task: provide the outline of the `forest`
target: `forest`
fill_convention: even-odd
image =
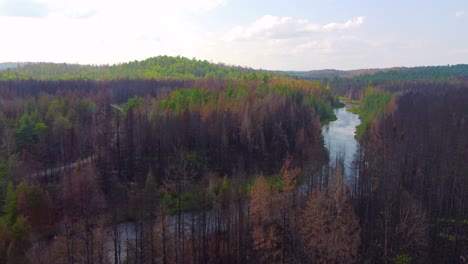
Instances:
[[[159,57],[116,65],[93,66],[44,63],[23,64],[0,70],[0,263],[153,263],[464,263],[468,257],[468,98],[468,75],[463,65],[434,67],[354,76],[303,80],[298,76],[176,57]],[[322,126],[335,120],[334,109],[343,107],[343,100],[359,104],[350,111],[359,115],[361,122],[356,131],[359,146],[351,170],[355,176],[350,183],[345,180],[345,168],[342,156],[331,162],[322,134]],[[436,70],[439,75],[425,73]]]
[[[0,79],[5,80],[31,79],[40,80],[111,80],[130,79],[134,80],[145,79],[201,79],[205,78],[226,79],[258,79],[263,71],[254,71],[253,69],[239,66],[229,66],[221,63],[215,64],[205,60],[191,59],[183,57],[158,56],[139,61],[135,61],[112,65],[89,65],[69,64],[47,63],[5,63],[0,69],[5,68],[0,74]]]

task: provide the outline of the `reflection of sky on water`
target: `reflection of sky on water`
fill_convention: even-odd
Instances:
[[[341,154],[344,155],[345,163],[345,174],[347,179],[350,176],[352,161],[357,148],[357,142],[354,137],[356,129],[356,126],[360,124],[360,121],[358,115],[348,112],[346,107],[334,110],[337,120],[329,123],[324,126],[322,130],[322,134],[324,138],[325,145],[330,154],[330,161],[333,163],[336,157]]]

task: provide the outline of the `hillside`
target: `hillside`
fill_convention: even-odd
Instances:
[[[458,65],[436,66],[406,67],[378,68],[370,69],[365,69],[347,70],[349,71],[331,69],[304,71],[287,71],[281,73],[297,78],[310,80],[328,78],[355,78],[356,80],[373,81],[412,80],[431,80],[464,79],[468,78],[468,64],[460,64]]]
[[[0,80],[23,79],[48,80],[68,80],[72,79],[101,80],[132,79],[162,79],[166,78],[175,79],[195,79],[206,78],[229,79],[257,79],[253,69],[236,66],[230,66],[219,63],[215,64],[204,60],[190,59],[182,57],[158,56],[139,61],[134,61],[120,64],[110,65],[86,65],[59,63],[34,62],[26,63],[17,68],[17,64],[5,63],[2,71],[0,65]],[[10,68],[11,64],[16,66],[12,69],[4,70]]]
[[[307,80],[317,80],[335,78],[351,78],[362,82],[377,81],[405,80],[407,81],[468,79],[468,64],[436,66],[379,68],[369,69],[343,70],[329,69],[305,71],[279,71],[259,70],[251,68],[208,62],[207,60],[189,59],[184,57],[158,56],[139,61],[134,61],[111,65],[88,65],[39,62],[17,63],[0,63],[0,80],[24,79],[47,80],[58,80],[83,79],[87,80],[148,79],[199,79],[203,78],[256,80],[264,78],[265,74],[278,76],[282,75]]]

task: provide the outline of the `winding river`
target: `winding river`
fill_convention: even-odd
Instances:
[[[358,146],[358,142],[354,137],[356,130],[356,126],[360,125],[360,118],[356,115],[346,110],[354,105],[346,104],[346,106],[342,108],[333,110],[337,118],[338,119],[323,126],[322,130],[325,146],[328,150],[330,155],[330,163],[332,166],[337,157],[342,156],[344,158],[345,170],[345,180],[348,184],[351,183],[352,178],[352,162]],[[126,222],[119,225],[120,241],[122,242],[120,259],[125,259],[127,254],[127,245],[124,243],[127,239],[131,241],[135,240],[136,233],[134,223],[130,222]],[[109,232],[107,244],[109,258],[114,259],[114,250],[112,242],[112,236]]]
[[[338,119],[323,126],[322,131],[322,135],[324,139],[325,146],[328,150],[330,155],[330,165],[333,165],[338,157],[344,158],[345,171],[344,173],[346,182],[350,184],[352,175],[352,163],[359,144],[355,138],[356,128],[361,122],[357,114],[352,113],[346,110],[355,105],[346,104],[345,107],[333,110],[337,118]]]

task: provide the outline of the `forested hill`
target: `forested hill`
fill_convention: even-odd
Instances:
[[[406,68],[405,67],[392,69],[385,71],[376,72],[375,74],[366,74],[353,77],[358,80],[367,81],[404,81],[432,81],[463,80],[468,80],[468,64],[460,64],[458,65],[436,66],[429,66]]]
[[[228,65],[221,63],[213,63],[206,60],[190,59],[184,57],[158,56],[139,61],[135,61],[111,65],[88,65],[38,62],[32,63],[0,63],[0,80],[24,79],[47,80],[68,80],[72,79],[101,80],[132,79],[200,79],[204,78],[227,79],[248,79],[253,80],[265,78],[265,74],[288,76],[300,79],[311,80],[333,78],[350,79],[360,82],[391,81],[399,80],[414,81],[424,80],[429,81],[464,80],[468,80],[468,64],[440,66],[406,67],[385,68],[377,69],[339,70],[329,69],[306,71],[277,71],[257,70],[245,67]]]
[[[362,69],[345,71],[328,69],[324,70],[285,72],[285,74],[302,79],[317,79],[341,77],[341,78],[352,79],[359,81],[396,81],[394,80],[418,81],[422,80],[427,81],[442,81],[458,79],[468,79],[468,64],[461,64],[457,65],[435,66],[409,67],[402,67],[373,69]]]
[[[251,69],[238,66],[229,66],[221,63],[215,64],[204,60],[190,59],[182,57],[159,56],[140,61],[136,61],[112,65],[87,65],[56,63],[30,63],[14,64],[14,67],[8,67],[0,68],[0,80],[23,79],[48,80],[64,80],[77,79],[100,80],[131,79],[161,79],[165,78],[176,79],[196,79],[205,78],[228,79],[257,79],[263,77],[262,72]]]

